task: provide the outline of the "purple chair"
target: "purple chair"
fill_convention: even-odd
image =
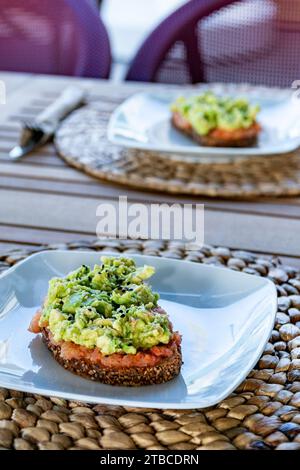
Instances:
[[[293,81],[300,78],[300,0],[190,0],[164,20],[149,36],[142,45],[136,55],[126,76],[126,80],[168,83],[227,82],[244,82],[274,86],[291,86]]]
[[[90,77],[105,78],[109,76],[111,61],[110,45],[106,30],[101,20],[95,3],[87,0],[0,0],[0,70]]]

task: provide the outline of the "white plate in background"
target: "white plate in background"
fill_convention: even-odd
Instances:
[[[248,158],[252,156],[264,156],[287,153],[295,150],[300,144],[300,99],[293,99],[293,91],[286,89],[280,89],[239,85],[216,85],[197,86],[193,91],[189,89],[167,90],[163,93],[161,90],[138,93],[128,98],[113,112],[108,125],[108,139],[115,144],[131,148],[162,153],[167,158],[185,161],[211,161],[222,162],[235,159]],[[172,127],[170,120],[170,104],[180,95],[187,96],[200,94],[209,89],[221,96],[245,97],[254,104],[259,104],[261,109],[257,119],[263,127],[256,146],[241,148],[230,148],[208,147],[202,146]]]

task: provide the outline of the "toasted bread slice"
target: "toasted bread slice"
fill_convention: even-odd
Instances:
[[[62,352],[61,343],[55,343],[52,338],[51,334],[47,328],[42,328],[42,334],[48,348],[52,353],[57,362],[66,369],[80,376],[109,385],[130,386],[139,386],[164,383],[173,379],[180,373],[182,362],[181,349],[179,345],[174,348],[173,353],[170,357],[162,357],[158,363],[154,366],[142,367],[131,367],[115,368],[105,367],[100,364],[92,362],[85,358],[76,358],[66,359]]]
[[[258,135],[262,127],[256,122],[255,122],[247,129],[242,128],[237,130],[227,131],[219,129],[214,129],[206,135],[201,135],[196,132],[188,121],[178,112],[173,112],[171,120],[172,124],[176,129],[190,137],[202,146],[217,147],[248,147],[256,144]]]

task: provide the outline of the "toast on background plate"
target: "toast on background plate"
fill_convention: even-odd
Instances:
[[[63,278],[50,279],[48,292],[44,304],[31,321],[29,330],[34,333],[41,333],[48,348],[59,363],[68,370],[89,379],[112,385],[135,386],[163,383],[169,381],[179,374],[182,362],[181,351],[181,338],[178,332],[174,332],[166,312],[158,304],[159,295],[152,290],[145,282],[154,272],[154,268],[149,266],[137,267],[132,259],[123,257],[102,257],[102,265],[95,265],[93,269],[83,265]]]
[[[193,96],[188,98],[182,97],[177,98],[171,106],[171,120],[172,124],[176,129],[190,137],[201,145],[213,147],[247,147],[255,145],[259,134],[262,129],[256,118],[260,108],[256,105],[251,105],[246,98],[239,98],[219,97],[211,92],[207,92],[201,95]]]

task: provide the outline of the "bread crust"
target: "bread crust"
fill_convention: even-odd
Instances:
[[[57,362],[67,370],[83,377],[109,385],[128,386],[137,386],[157,384],[168,382],[177,376],[180,372],[182,361],[181,348],[178,346],[171,357],[163,358],[157,365],[150,367],[135,367],[115,369],[104,367],[83,359],[65,359],[61,353],[61,348],[59,344],[53,342],[47,328],[42,328],[42,334],[45,342],[48,348],[52,353]]]
[[[232,138],[228,135],[224,138],[217,137],[214,135],[214,131],[208,134],[203,136],[197,133],[186,119],[185,119],[177,112],[172,112],[171,123],[176,129],[190,137],[199,144],[203,146],[216,147],[249,147],[255,145],[257,142],[257,138],[260,131],[261,130],[259,124],[255,122],[252,126],[247,129],[243,129],[239,130],[239,134],[238,138],[233,132],[232,134]]]

